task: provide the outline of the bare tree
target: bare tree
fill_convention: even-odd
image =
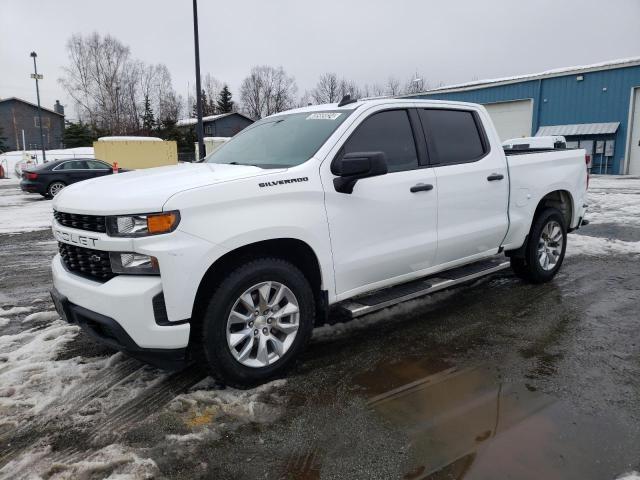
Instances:
[[[377,83],[374,83],[371,87],[370,91],[370,95],[374,97],[380,97],[385,95],[386,94],[385,89],[383,86]]]
[[[176,121],[180,118],[181,110],[182,100],[173,87],[170,73],[167,67],[163,63],[156,65],[156,72],[155,107],[154,107],[158,120],[165,120]]]
[[[351,98],[355,99],[363,97],[362,92],[359,86],[353,81],[342,79],[339,86],[339,100],[346,95],[350,95]]]
[[[252,118],[258,119],[291,108],[295,105],[295,97],[297,90],[295,79],[287,74],[282,67],[273,67],[265,65],[253,67],[248,77],[243,80],[240,90],[240,95],[243,111]]]
[[[422,92],[428,89],[428,84],[425,82],[424,77],[416,72],[415,75],[413,75],[407,80],[403,89],[403,94],[416,94]]]
[[[129,48],[110,35],[102,36],[95,33],[86,36],[75,34],[68,40],[67,49],[70,64],[63,68],[64,75],[59,81],[75,103],[79,119],[96,127],[114,134],[139,133],[145,98],[152,99],[154,111],[165,114],[171,109],[172,115],[180,113],[173,107],[166,109],[167,103],[175,103],[176,97],[168,70],[164,65],[152,66],[131,58]]]
[[[305,91],[298,101],[297,104],[298,107],[303,107],[311,105],[313,105],[314,101],[314,99],[310,91],[306,90]]]
[[[340,87],[340,81],[335,73],[329,72],[331,73],[325,73],[321,75],[315,88],[311,91],[311,95],[317,104],[332,103],[338,102],[341,98]]]
[[[392,76],[390,76],[387,81],[386,88],[386,95],[393,96],[399,95],[400,93],[400,83],[398,79]]]

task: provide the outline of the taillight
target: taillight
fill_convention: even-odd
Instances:
[[[38,174],[33,172],[27,172],[26,174],[26,178],[29,180],[36,180],[38,176]]]
[[[589,186],[590,174],[589,166],[591,161],[591,158],[589,154],[585,154],[585,160],[587,172],[587,179],[586,188],[588,189]]]

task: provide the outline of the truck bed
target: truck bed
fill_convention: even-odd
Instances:
[[[570,221],[566,228],[575,228],[584,213],[584,204],[586,199],[587,173],[585,158],[585,149],[553,149],[551,150],[523,150],[506,152],[506,159],[509,171],[510,193],[509,200],[509,229],[503,244],[505,249],[515,249],[522,245],[530,229],[535,210],[540,200],[545,197],[548,193],[557,191],[566,192],[571,201],[571,212],[564,212]]]

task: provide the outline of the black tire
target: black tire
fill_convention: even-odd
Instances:
[[[539,212],[535,218],[529,234],[528,241],[524,253],[524,257],[511,257],[510,262],[511,266],[515,274],[519,277],[531,283],[544,283],[550,281],[560,269],[565,255],[567,242],[567,230],[564,218],[561,212],[554,208],[545,208]],[[538,259],[538,246],[545,226],[551,222],[557,222],[560,227],[562,236],[562,245],[558,259],[554,267],[547,270],[540,263]]]
[[[234,270],[219,284],[210,300],[203,317],[201,338],[202,350],[211,374],[215,378],[228,385],[241,388],[249,388],[281,376],[289,369],[306,346],[311,336],[315,319],[315,305],[313,293],[309,282],[300,270],[288,261],[276,258],[265,258],[250,261]],[[232,354],[227,341],[227,320],[237,299],[250,287],[264,281],[275,281],[287,286],[296,297],[300,314],[298,331],[289,348],[283,356],[272,364],[264,367],[252,367],[241,364]]]
[[[52,198],[67,185],[63,182],[59,181],[54,181],[48,186],[47,191],[47,195],[45,195],[49,198]]]

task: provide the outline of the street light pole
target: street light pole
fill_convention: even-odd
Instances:
[[[195,51],[196,88],[196,99],[197,121],[196,131],[198,142],[198,156],[200,160],[204,158],[205,154],[203,125],[202,116],[201,80],[200,75],[199,35],[198,30],[197,7],[197,0],[193,0],[194,39]]]
[[[43,75],[38,75],[37,68],[36,59],[37,55],[34,50],[30,55],[33,59],[34,67],[34,74],[31,75],[31,78],[34,78],[36,83],[37,101],[39,122],[42,153],[43,155],[43,163],[47,162],[46,161],[46,157],[43,131],[41,109],[39,91],[39,85],[38,80],[43,78]]]

